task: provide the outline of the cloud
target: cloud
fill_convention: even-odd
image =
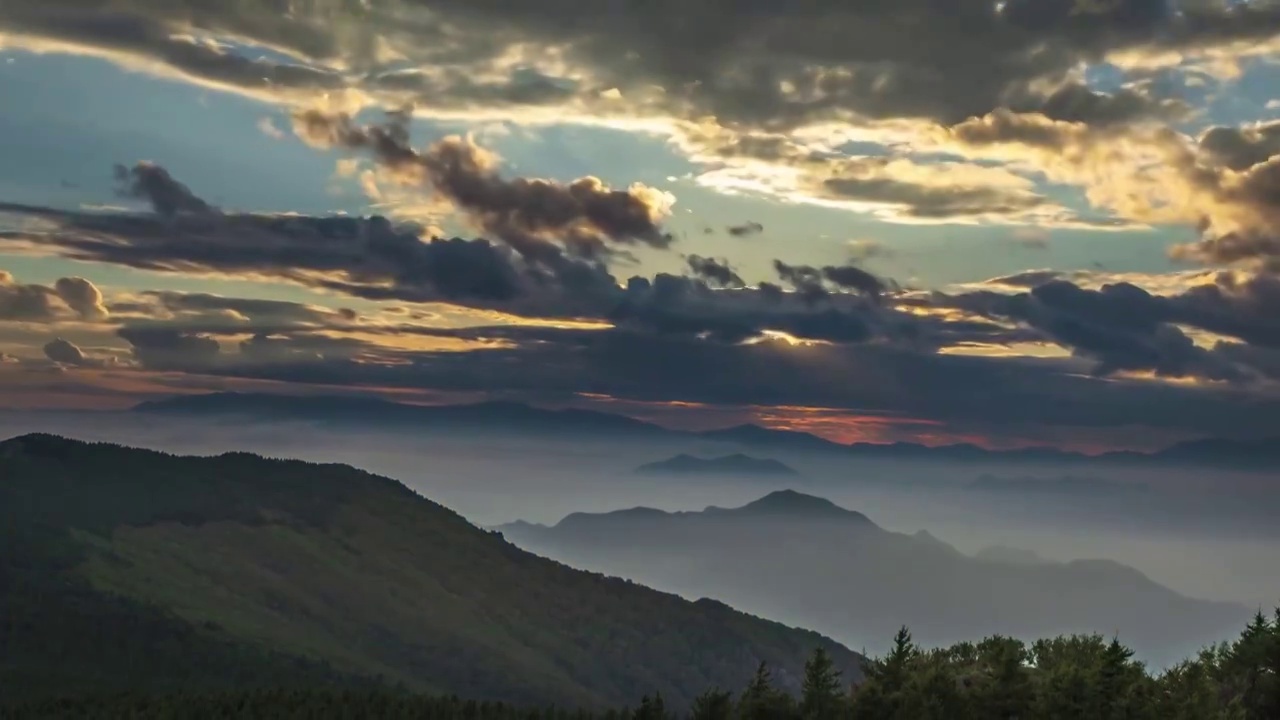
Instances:
[[[56,294],[52,289],[42,286],[17,283],[11,274],[0,270],[0,320],[45,322],[57,317],[58,309],[54,301]]]
[[[498,172],[499,158],[465,138],[450,136],[420,151],[409,146],[408,113],[391,112],[385,125],[356,126],[348,115],[309,110],[294,115],[294,131],[310,144],[323,148],[335,147],[366,152],[403,183],[432,188],[478,224],[480,231],[497,236],[523,254],[545,252],[543,246],[553,238],[562,241],[572,254],[592,258],[604,252],[606,243],[641,244],[666,249],[674,239],[659,226],[668,213],[672,199],[665,193],[637,184],[625,191],[611,189],[596,177],[584,177],[567,184],[542,179],[503,179]]]
[[[173,206],[161,203],[161,214],[83,212],[7,204],[1,209],[51,222],[54,228],[0,232],[0,243],[57,252],[68,258],[174,273],[198,272],[274,278],[371,299],[398,299],[416,302],[453,301],[479,307],[503,307],[522,303],[550,314],[567,298],[563,286],[607,283],[609,277],[599,266],[566,258],[553,248],[528,260],[504,245],[481,240],[422,238],[423,229],[411,223],[397,224],[378,216],[366,218],[227,213],[214,210],[166,215]],[[49,295],[37,289],[0,286],[9,313],[48,314]],[[572,315],[573,308],[563,307],[558,311]]]
[[[1174,258],[1212,264],[1245,264],[1264,269],[1280,267],[1280,245],[1273,230],[1280,222],[1280,158],[1275,125],[1256,125],[1239,128],[1214,126],[1192,139],[1168,128],[1103,128],[1051,120],[1041,115],[1021,115],[1001,111],[963,123],[941,133],[941,145],[1002,162],[1028,163],[1054,181],[1082,185],[1091,203],[1108,209],[1120,217],[1134,222],[1191,224],[1201,229],[1202,241],[1173,247]]]
[[[1215,165],[1239,172],[1265,162],[1273,156],[1280,154],[1280,121],[1235,127],[1213,126],[1199,137],[1199,148]]]
[[[336,90],[348,85],[341,73],[323,66],[326,60],[336,59],[341,52],[329,29],[314,24],[314,19],[294,23],[274,12],[265,2],[247,2],[234,9],[203,1],[185,8],[148,0],[107,3],[94,2],[71,7],[26,0],[11,3],[0,21],[0,42],[36,52],[69,52],[99,56],[138,69],[274,99],[282,93]],[[236,45],[212,40],[210,34],[278,50],[273,57],[253,59],[239,50]],[[283,59],[278,51],[293,55]]]
[[[749,221],[741,224],[729,226],[727,229],[728,233],[736,237],[741,237],[759,234],[764,231],[764,226],[759,222]]]
[[[206,335],[183,332],[175,329],[159,327],[126,327],[117,331],[120,337],[132,345],[134,358],[145,368],[160,370],[202,371],[210,369],[219,358],[221,347],[217,340]]]
[[[67,211],[11,204],[0,205],[0,210],[41,219],[50,229],[0,232],[0,243],[58,251],[64,257],[176,273],[202,272],[283,279],[309,287],[368,299],[451,303],[472,308],[497,310],[529,318],[600,320],[663,333],[704,334],[721,341],[740,342],[772,329],[807,339],[858,343],[878,336],[883,329],[911,318],[887,318],[895,312],[877,302],[886,285],[879,278],[857,268],[830,266],[814,271],[816,283],[797,284],[798,297],[773,286],[718,291],[700,279],[660,274],[652,279],[632,277],[623,285],[598,262],[561,253],[553,244],[534,254],[483,239],[423,239],[421,228],[410,224],[395,225],[383,218],[320,217],[234,213],[213,208],[157,167],[145,165],[142,171],[129,173],[130,186],[152,204],[152,214]],[[695,261],[703,275],[718,272],[704,261]]]
[[[306,331],[345,327],[358,327],[362,320],[355,311],[348,309],[335,309],[293,302],[261,299],[233,298],[203,293],[188,293],[172,291],[145,291],[125,296],[113,298],[110,305],[114,318],[127,327],[152,326],[180,327],[189,332],[271,333],[289,331]]]
[[[57,338],[44,346],[43,350],[46,357],[50,360],[59,364],[80,367],[90,367],[101,366],[100,362],[91,359],[76,345],[62,338]]]
[[[1062,278],[1063,274],[1053,271],[1032,271],[988,281],[993,287],[1028,288],[1022,292],[978,291],[951,295],[937,293],[927,302],[988,317],[1018,321],[1042,332],[1048,338],[1098,362],[1093,371],[1102,376],[1121,371],[1150,371],[1159,376],[1241,381],[1256,377],[1258,369],[1241,363],[1239,359],[1196,344],[1183,328],[1193,329],[1240,340],[1248,345],[1273,348],[1280,346],[1280,279],[1267,275],[1240,276],[1225,272],[1174,295],[1154,295],[1129,282],[1115,282],[1090,290]]]
[[[36,284],[19,283],[9,272],[0,271],[0,320],[47,323],[65,320],[73,313],[85,320],[101,320],[109,314],[103,304],[101,291],[89,281],[79,277],[66,277],[58,279],[52,287]]]
[[[689,269],[696,276],[721,287],[741,287],[745,285],[744,281],[730,266],[726,260],[718,260],[697,255],[691,255],[686,258]]]
[[[780,278],[807,299],[813,301],[827,298],[830,293],[828,284],[844,290],[851,290],[878,301],[888,288],[884,281],[872,274],[853,265],[839,266],[827,266],[820,268],[802,265],[791,265],[779,260],[774,260],[774,267]]]
[[[268,362],[225,362],[216,373],[296,383],[411,388],[570,400],[585,392],[641,401],[829,407],[939,421],[951,431],[998,435],[1032,427],[1155,427],[1202,435],[1258,437],[1280,433],[1280,402],[1231,388],[1198,387],[1120,378],[1101,379],[1083,374],[1075,361],[935,355],[893,345],[794,345],[784,341],[743,344],[708,343],[689,335],[657,335],[625,329],[597,332],[509,326],[441,331],[471,337],[494,335],[512,340],[511,346],[472,352],[419,352],[397,358],[396,362],[361,362],[337,358]]]
[[[155,290],[105,298],[117,327],[93,325],[129,344],[135,372],[161,372],[343,386],[373,386],[571,398],[584,391],[644,401],[771,405],[817,405],[943,422],[949,431],[1000,435],[1029,426],[1096,426],[1145,425],[1195,433],[1235,435],[1279,431],[1280,406],[1264,394],[1127,379],[1088,377],[1088,363],[1070,358],[968,357],[936,354],[935,349],[968,343],[991,344],[1032,342],[1051,332],[1094,362],[1133,372],[1150,364],[1164,374],[1203,377],[1215,366],[1272,378],[1277,341],[1273,281],[1239,274],[1168,296],[1154,296],[1128,286],[1094,291],[1050,278],[1029,291],[995,298],[929,299],[932,314],[910,317],[887,306],[922,296],[887,290],[878,305],[864,295],[839,293],[842,267],[818,268],[783,264],[788,281],[820,283],[827,296],[804,301],[794,294],[750,288],[716,290],[694,278],[665,275],[633,281],[610,316],[612,326],[505,325],[449,328],[389,308],[371,315],[288,302]],[[45,356],[66,367],[96,367],[102,364],[68,339],[47,344]],[[1211,358],[1197,357],[1170,328],[1203,328],[1231,339],[1203,349]],[[769,339],[775,330],[785,338],[818,338],[820,343]],[[431,342],[431,337],[466,343],[461,348]],[[974,312],[945,311],[947,306],[972,308]],[[1036,303],[1035,312],[1018,308],[1018,304]]]
[[[712,128],[690,133],[678,144],[695,160],[710,168],[697,177],[699,184],[725,192],[763,193],[788,202],[806,203],[871,214],[883,221],[906,224],[990,224],[1106,230],[1130,230],[1138,225],[1112,217],[1086,217],[1041,194],[1035,180],[1006,167],[949,159],[919,159],[882,144],[885,154],[851,155],[839,149],[816,149],[802,140],[780,134],[738,133]]]
[[[81,277],[66,277],[56,280],[54,287],[55,291],[62,300],[73,310],[86,320],[99,320],[107,317],[109,313],[103,302],[103,296],[100,290],[91,282]]]
[[[934,133],[995,117],[1031,117],[1119,137],[1130,133],[1169,134],[1163,123],[1188,119],[1187,102],[1163,92],[1152,78],[1164,71],[1226,74],[1238,59],[1280,51],[1280,7],[1270,4],[1182,3],[1176,10],[1164,0],[1127,0],[1078,14],[1072,0],[959,0],[940,13],[932,0],[848,5],[834,0],[726,14],[713,0],[589,6],[563,0],[536,3],[536,10],[506,1],[413,0],[309,4],[282,14],[273,0],[171,5],[150,0],[97,3],[70,9],[35,0],[11,0],[0,23],[0,42],[9,47],[94,54],[128,66],[300,107],[324,106],[303,118],[304,136],[351,149],[352,143],[426,183],[468,215],[482,233],[528,252],[540,252],[539,226],[579,257],[607,256],[613,243],[661,244],[666,233],[642,229],[652,210],[670,202],[648,188],[611,191],[589,177],[567,186],[496,178],[504,200],[462,193],[452,170],[487,172],[490,158],[461,138],[448,139],[411,156],[397,121],[374,128],[352,126],[350,114],[368,106],[401,107],[442,118],[499,118],[530,122],[600,122],[678,136],[697,162],[713,163],[715,151],[703,148],[707,128],[736,137],[789,136],[804,158],[823,150],[847,157],[801,160],[724,158],[699,180],[721,191],[756,191],[872,213],[885,220],[914,223],[989,223],[1099,230],[1133,230],[1152,222],[1212,223],[1212,238],[1234,235],[1226,249],[1203,243],[1180,252],[1182,257],[1207,262],[1268,246],[1255,230],[1275,218],[1236,216],[1232,211],[1266,196],[1263,180],[1230,178],[1218,188],[1162,182],[1179,172],[1150,168],[1169,159],[1152,147],[1112,164],[1154,189],[1135,194],[1101,170],[1100,158],[1143,144],[1125,139],[1119,148],[1090,150],[1085,168],[1074,161],[1080,152],[1005,152],[1008,168],[968,161],[973,152],[991,154],[992,144],[952,143],[960,158],[938,159],[920,141]],[[1086,187],[1097,217],[1069,209],[1040,191],[1035,166],[1044,164],[1051,179]],[[531,213],[512,188],[524,182],[541,194],[570,187],[576,203],[553,203]],[[851,157],[832,137],[861,135],[893,159]],[[1125,76],[1106,92],[1087,83],[1084,68],[1105,63]],[[572,220],[571,208],[595,208],[589,222]],[[611,192],[643,199],[631,205]],[[550,206],[569,214],[541,215]]]
[[[115,177],[121,185],[121,193],[126,196],[146,200],[156,214],[168,218],[179,214],[202,215],[214,214],[215,209],[196,195],[185,185],[174,179],[164,168],[149,162],[139,162],[131,168],[118,164],[115,169]]]
[[[848,119],[921,118],[950,124],[1003,107],[1071,121],[1113,123],[1178,112],[1177,104],[1134,87],[1107,94],[1084,87],[1077,71],[1083,63],[1109,60],[1133,69],[1176,67],[1203,58],[1263,52],[1280,28],[1280,11],[1269,5],[1171,7],[1157,0],[1125,0],[1100,13],[1073,14],[1073,0],[1012,0],[997,6],[985,0],[959,0],[940,13],[930,0],[850,5],[832,0],[727,13],[712,0],[650,4],[594,5],[558,0],[527,6],[505,1],[409,0],[381,3],[327,3],[302,6],[282,14],[272,0],[247,0],[229,5],[202,0],[177,6],[150,0],[97,3],[71,10],[36,0],[10,0],[0,27],[17,46],[94,53],[135,67],[260,96],[289,96],[348,88],[392,102],[416,101],[440,113],[520,112],[549,107],[549,116],[717,117],[726,126],[785,130],[809,123]]]

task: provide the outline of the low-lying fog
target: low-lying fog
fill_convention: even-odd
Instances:
[[[1275,489],[1276,474],[1244,473],[1198,468],[1027,467],[868,462],[771,452],[707,442],[548,439],[495,434],[358,433],[296,424],[248,424],[241,422],[209,422],[123,413],[0,412],[0,439],[36,431],[184,453],[209,454],[241,449],[271,456],[350,464],[395,478],[485,527],[517,520],[552,524],[571,512],[600,512],[638,506],[672,510],[699,510],[710,504],[734,508],[780,488],[794,488],[861,512],[886,529],[910,533],[923,529],[968,554],[995,545],[1033,551],[1046,559],[1106,558],[1133,566],[1161,584],[1194,598],[1229,601],[1270,609],[1280,602],[1280,493]],[[710,456],[739,452],[781,460],[800,472],[798,477],[660,476],[634,474],[635,467],[681,452]]]

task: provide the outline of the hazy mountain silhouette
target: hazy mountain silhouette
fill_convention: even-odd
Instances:
[[[693,602],[616,578],[585,572],[531,554],[394,482],[347,466],[271,460],[240,452],[211,457],[186,457],[33,434],[0,443],[0,612],[6,636],[0,664],[0,688],[101,690],[190,689],[251,684],[333,686],[379,677],[418,690],[523,702],[618,706],[655,691],[682,707],[709,686],[744,687],[761,661],[767,661],[780,685],[797,691],[805,660],[816,647],[826,647],[848,678],[860,677],[860,656],[819,635],[750,616],[711,599]]]
[[[875,444],[867,443],[842,444],[797,431],[770,429],[751,424],[703,432],[670,430],[654,424],[610,413],[576,409],[550,410],[511,401],[439,406],[411,405],[368,396],[306,396],[229,392],[182,396],[137,404],[134,411],[154,414],[169,413],[200,417],[243,416],[260,420],[295,420],[375,428],[414,428],[507,430],[528,433],[662,437],[722,441],[761,450],[771,449],[831,453],[850,458],[888,460],[912,460],[943,463],[992,462],[1040,463],[1060,465],[1075,463],[1150,464],[1156,463],[1191,464],[1268,470],[1280,465],[1280,438],[1249,441],[1209,439],[1179,443],[1157,453],[1115,452],[1092,456],[1045,447],[1010,450],[989,450],[969,443],[934,447],[908,443]]]
[[[794,476],[799,474],[794,469],[779,461],[772,459],[751,457],[743,454],[735,454],[712,458],[699,458],[684,453],[665,460],[646,464],[635,469],[638,474],[726,474],[735,475]]]
[[[1170,660],[1231,635],[1248,612],[1242,606],[1193,600],[1159,585],[1132,568],[1102,559],[1059,563],[1009,562],[967,556],[924,531],[911,536],[884,530],[862,514],[841,508],[825,499],[783,490],[736,509],[708,508],[698,513],[635,509],[603,514],[574,513],[553,526],[518,524],[499,528],[511,539],[525,547],[585,568],[620,574],[657,587],[691,595],[713,595],[750,611],[814,627],[854,646],[880,642],[884,628],[909,624],[916,638],[932,645],[992,634],[1037,637],[1076,632],[1116,633],[1149,660]]]

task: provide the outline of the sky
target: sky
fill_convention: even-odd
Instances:
[[[7,0],[0,14],[0,403],[7,408],[113,410],[159,396],[224,390],[373,394],[419,404],[499,399],[609,410],[684,428],[755,422],[850,441],[1152,449],[1192,437],[1280,437],[1280,20],[1275,0],[916,0],[784,3],[713,0]]]

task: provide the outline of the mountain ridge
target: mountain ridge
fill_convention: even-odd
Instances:
[[[635,472],[642,474],[696,475],[701,474],[721,474],[775,476],[795,476],[799,474],[796,470],[778,460],[767,458],[758,458],[739,453],[710,458],[704,458],[682,453],[665,460],[647,463],[638,467]]]
[[[263,419],[288,419],[332,423],[372,423],[389,426],[507,427],[525,432],[554,433],[568,431],[597,435],[640,433],[648,436],[729,442],[752,447],[827,452],[855,459],[918,460],[933,462],[1000,462],[1078,464],[1192,464],[1267,470],[1280,464],[1280,438],[1252,440],[1210,438],[1181,442],[1155,452],[1115,451],[1091,455],[1044,446],[993,451],[970,443],[932,446],[901,442],[843,444],[799,431],[767,428],[752,424],[702,431],[680,431],[619,414],[583,409],[546,409],[519,402],[501,401],[448,405],[414,405],[377,398],[328,395],[311,396],[230,392],[180,396],[137,403],[131,412],[199,416],[248,414]]]
[[[581,567],[622,575],[643,583],[689,595],[710,595],[759,613],[816,628],[856,648],[875,638],[879,627],[908,625],[921,643],[944,645],[973,634],[1045,638],[1061,634],[1120,631],[1127,643],[1155,661],[1179,659],[1207,644],[1224,640],[1250,612],[1242,605],[1192,599],[1163,586],[1137,569],[1107,559],[1085,559],[1062,562],[1009,562],[1010,553],[981,553],[972,557],[923,530],[910,535],[882,528],[865,515],[813,496],[783,489],[731,510],[711,506],[702,511],[575,513],[550,526],[512,525],[497,528],[519,545]],[[750,513],[750,508],[779,502],[796,506],[795,513]]]
[[[158,687],[188,688],[203,675],[193,666],[216,647],[232,653],[217,679],[242,683],[244,673],[291,677],[289,668],[310,668],[298,682],[373,683],[380,677],[418,691],[457,693],[523,703],[618,706],[658,691],[679,707],[710,686],[743,687],[761,660],[769,663],[779,684],[797,690],[805,660],[815,647],[824,646],[851,680],[860,676],[861,657],[820,634],[749,615],[718,602],[697,603],[622,579],[580,570],[534,555],[392,480],[342,465],[267,459],[245,452],[198,458],[32,433],[0,442],[0,547],[0,589],[23,636],[21,662],[0,662],[0,689],[35,683],[136,690],[133,669],[151,663],[144,681]],[[88,637],[62,637],[82,617],[103,621]],[[81,645],[128,627],[114,643],[86,654]],[[163,654],[164,643],[176,634],[190,639],[184,652]],[[73,665],[78,655],[107,658],[87,667]],[[281,655],[270,662],[254,660],[266,650]],[[72,657],[58,648],[80,647]]]

